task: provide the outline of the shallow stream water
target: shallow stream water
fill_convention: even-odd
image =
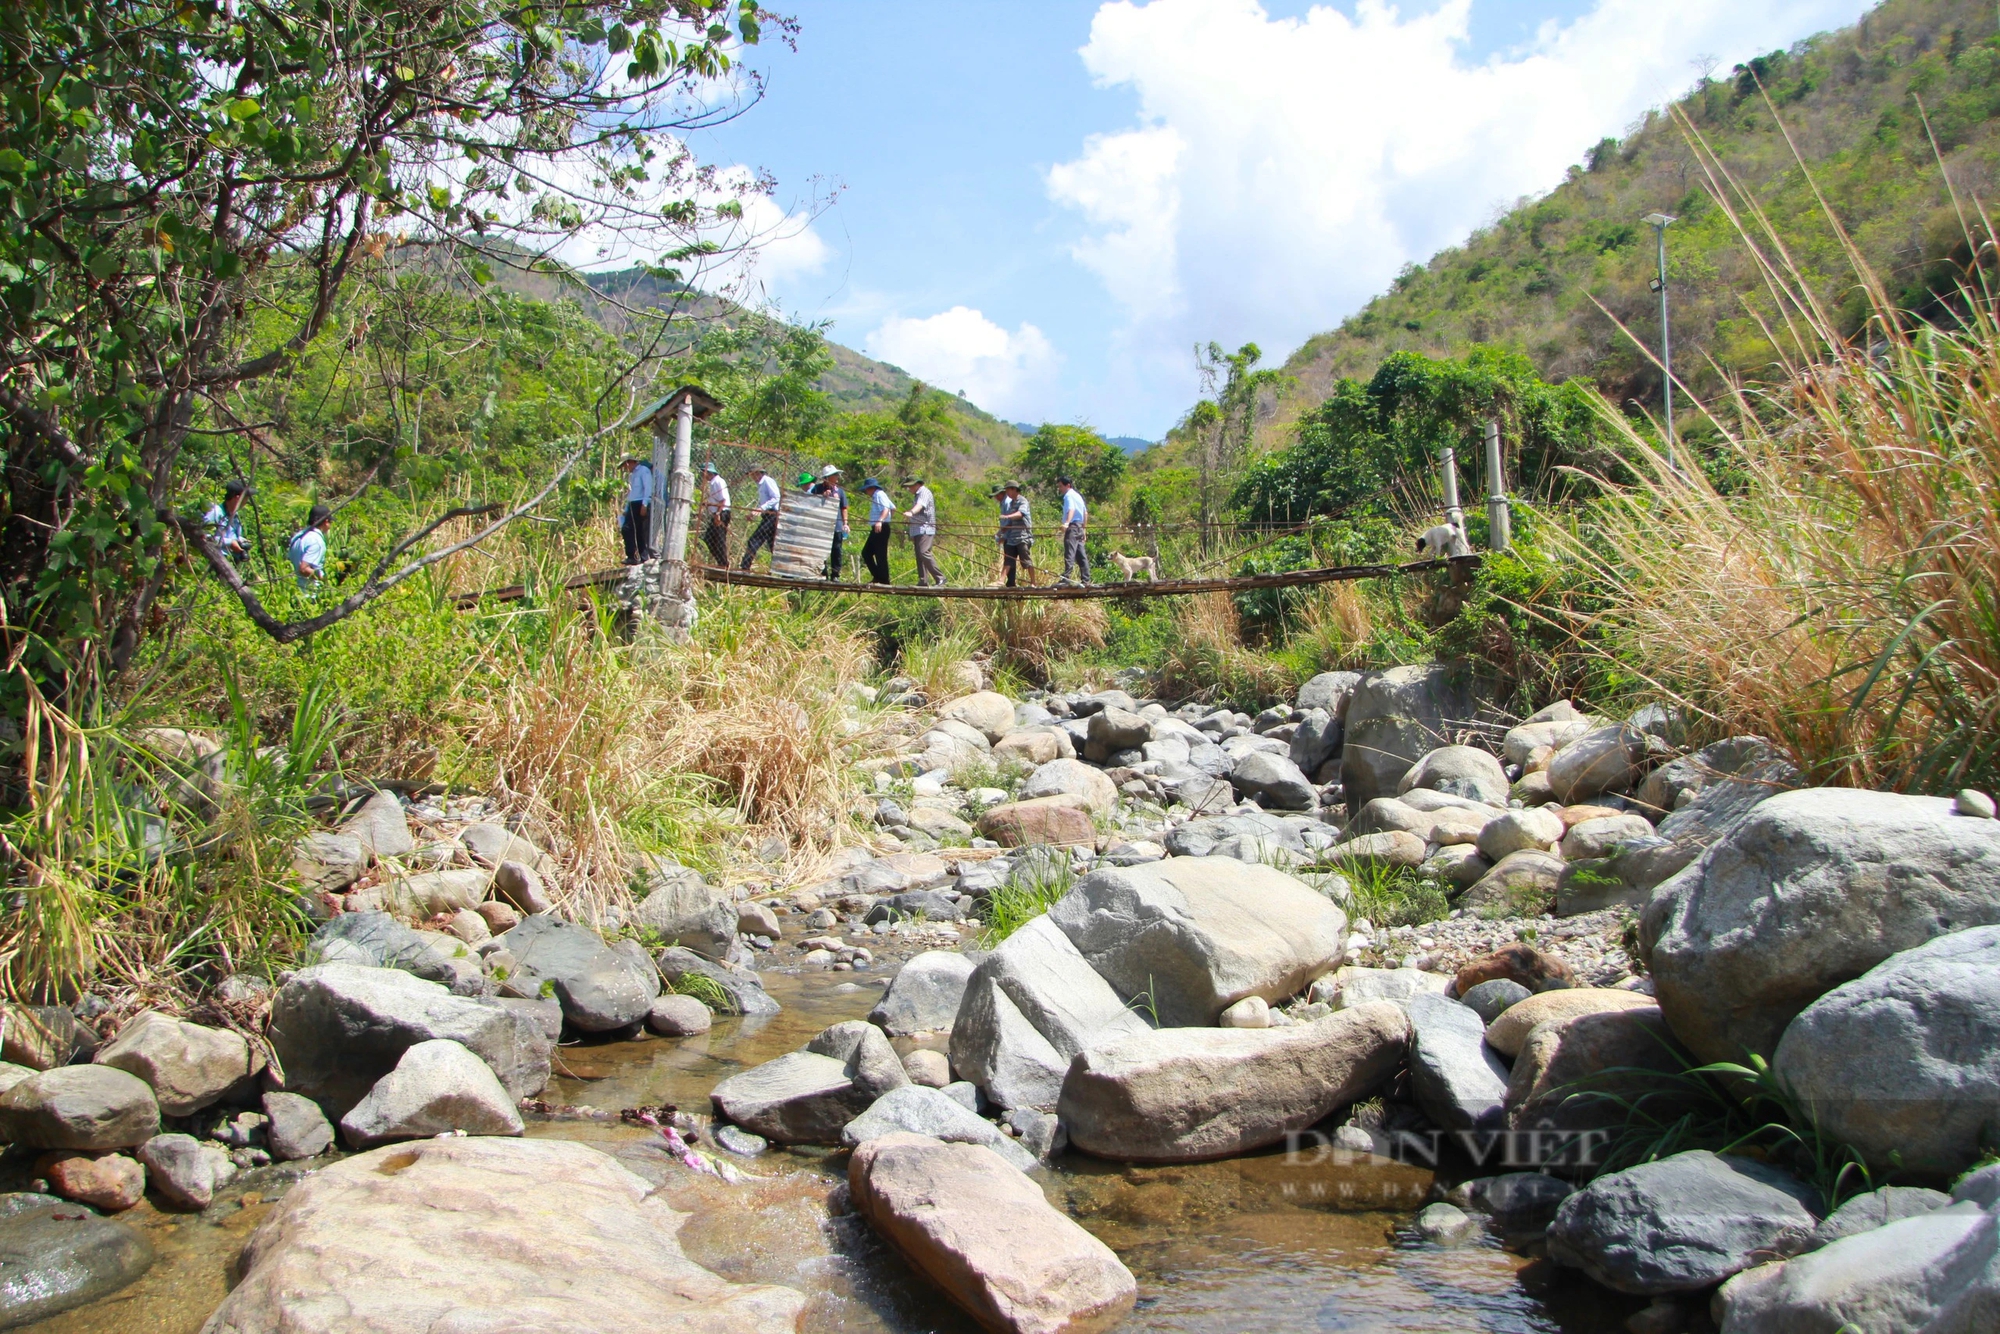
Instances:
[[[1300,1161],[1275,1152],[1221,1163],[1133,1169],[1069,1153],[1040,1177],[1050,1198],[1115,1250],[1139,1279],[1139,1306],[1120,1331],[1270,1331],[1406,1331],[1410,1334],[1614,1334],[1643,1303],[1607,1294],[1579,1277],[1487,1241],[1448,1249],[1415,1240],[1409,1221],[1432,1187],[1430,1170],[1381,1160],[1337,1163],[1322,1155]],[[607,1116],[531,1121],[528,1134],[588,1141],[622,1159],[690,1215],[680,1238],[689,1257],[734,1280],[785,1283],[809,1294],[802,1329],[813,1334],[972,1334],[977,1328],[882,1244],[841,1204],[844,1157],[823,1150],[777,1151],[737,1162],[746,1180],[731,1186],[684,1170],[647,1133]],[[545,1101],[606,1111],[665,1103],[706,1112],[708,1090],[727,1075],[798,1048],[831,1022],[865,1016],[880,988],[838,989],[852,974],[766,975],[785,1011],[765,1020],[722,1019],[707,1036],[563,1047]],[[227,1290],[236,1254],[285,1184],[269,1170],[249,1175],[202,1215],[163,1215],[145,1203],[125,1216],[152,1236],[160,1258],[143,1279],[110,1298],[26,1328],[45,1334],[195,1334]]]

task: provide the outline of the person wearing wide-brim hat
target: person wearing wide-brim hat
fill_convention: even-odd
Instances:
[[[879,481],[872,477],[864,480],[860,487],[869,498],[868,531],[862,550],[862,560],[872,583],[884,585],[891,583],[888,557],[891,523],[895,512],[893,503]]]
[[[729,566],[728,536],[731,513],[730,489],[711,460],[701,464],[702,486],[702,499],[698,516],[704,543],[709,550],[712,565],[725,569]]]
[[[813,494],[833,498],[836,504],[835,526],[827,564],[822,572],[832,580],[839,580],[842,568],[844,543],[850,534],[848,522],[848,498],[844,488],[842,469],[830,463],[821,470],[820,479],[813,489]]]
[[[935,498],[922,477],[917,477],[904,484],[914,492],[912,504],[905,514],[918,569],[918,585],[942,586],[943,580],[933,552],[935,542],[937,514]]]
[[[1024,568],[1033,584],[1032,529],[1029,503],[1018,480],[1011,480],[995,494],[1000,500],[997,539],[1002,551],[1006,587],[1015,587],[1017,583],[1017,570]]]

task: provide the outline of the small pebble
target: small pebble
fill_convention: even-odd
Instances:
[[[1996,804],[1994,798],[1983,792],[1973,789],[1963,789],[1957,795],[1954,802],[1955,813],[1970,817],[1991,819],[1996,817]]]

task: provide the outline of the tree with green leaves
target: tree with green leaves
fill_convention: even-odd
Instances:
[[[1233,354],[1214,341],[1196,349],[1197,366],[1206,391],[1213,397],[1200,402],[1189,418],[1199,443],[1199,491],[1201,534],[1204,552],[1209,549],[1213,529],[1219,518],[1223,483],[1247,455],[1256,430],[1259,398],[1267,390],[1276,390],[1287,381],[1280,371],[1255,369],[1263,354],[1255,343],[1245,343]]]
[[[7,507],[0,519],[0,650],[45,681],[64,682],[87,644],[100,644],[113,671],[130,661],[185,538],[267,633],[290,642],[338,620],[450,552],[476,543],[547,494],[554,481],[521,505],[461,504],[387,543],[371,572],[343,600],[302,621],[279,621],[191,519],[175,517],[189,441],[256,430],[241,414],[246,387],[287,373],[329,328],[349,287],[391,272],[393,252],[426,243],[476,287],[501,263],[533,268],[556,245],[594,239],[695,269],[746,244],[744,200],[770,183],[722,178],[687,151],[685,133],[738,110],[744,93],[727,80],[735,47],[757,41],[769,17],[751,0],[677,0],[651,7],[582,2],[542,8],[497,0],[346,0],[309,4],[301,0],[24,0],[0,15],[0,442]],[[628,333],[624,373],[600,386],[590,429],[569,457],[628,422],[664,349],[664,320]],[[476,518],[470,534],[436,551],[424,547],[447,523]]]
[[[1462,358],[1432,358],[1406,351],[1388,356],[1368,383],[1344,378],[1319,407],[1302,418],[1293,444],[1259,460],[1242,474],[1231,500],[1252,521],[1297,523],[1311,517],[1392,514],[1391,494],[1404,483],[1427,492],[1442,446],[1457,447],[1463,474],[1473,477],[1485,422],[1500,422],[1513,491],[1566,491],[1578,483],[1565,469],[1600,470],[1612,462],[1598,447],[1600,418],[1587,380],[1551,385],[1542,380],[1527,357],[1504,349],[1477,348]]]
[[[1054,494],[1059,477],[1069,477],[1090,505],[1105,503],[1115,494],[1126,473],[1128,461],[1123,451],[1086,426],[1044,424],[1031,436],[1014,460],[1015,467],[1025,476],[1031,489]]]

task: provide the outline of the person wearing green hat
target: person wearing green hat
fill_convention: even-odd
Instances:
[[[862,559],[873,584],[886,585],[890,583],[889,562],[890,525],[896,511],[894,506],[878,479],[868,478],[862,484],[862,491],[869,497],[868,532],[862,551]]]
[[[1002,551],[1006,587],[1016,587],[1018,569],[1025,569],[1031,586],[1033,581],[1031,517],[1029,503],[1018,480],[1010,480],[996,495],[1000,500],[1000,515],[997,539]]]
[[[703,483],[702,499],[697,519],[713,565],[725,569],[729,567],[728,536],[731,513],[731,498],[727,482],[720,476],[713,462],[705,462],[701,468]]]

